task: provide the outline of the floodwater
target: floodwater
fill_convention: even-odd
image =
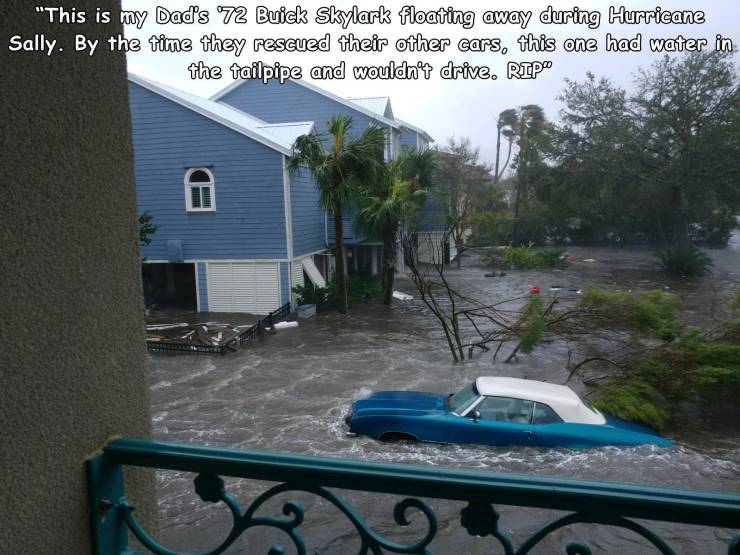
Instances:
[[[353,459],[477,469],[488,471],[615,481],[715,491],[740,493],[740,426],[734,421],[718,426],[692,415],[667,434],[677,443],[670,449],[649,446],[587,450],[388,444],[361,437],[347,437],[343,418],[353,401],[377,390],[404,389],[453,392],[481,375],[510,375],[563,383],[567,375],[565,345],[546,344],[515,363],[492,362],[491,354],[476,354],[473,359],[454,365],[432,317],[419,300],[395,303],[392,308],[371,304],[355,306],[349,318],[327,312],[294,328],[269,335],[238,353],[221,356],[150,354],[153,428],[155,438],[160,440]],[[727,249],[708,252],[716,263],[712,277],[696,282],[666,281],[652,271],[649,251],[575,248],[568,251],[579,260],[566,271],[546,273],[509,272],[505,277],[485,278],[472,257],[464,259],[465,269],[448,273],[457,287],[481,298],[502,299],[527,294],[531,285],[539,285],[547,296],[552,284],[575,289],[591,282],[611,289],[638,290],[667,287],[684,299],[686,319],[699,323],[706,319],[710,296],[735,292],[740,278],[740,235],[736,235]],[[220,543],[231,527],[226,508],[200,502],[193,490],[192,475],[174,472],[158,472],[162,542],[170,548],[191,552],[207,551]],[[282,502],[297,498],[307,510],[303,531],[309,553],[336,554],[356,553],[359,543],[348,520],[328,503],[305,494],[283,496],[266,507],[272,516],[281,516]],[[552,534],[534,553],[564,553],[566,543],[578,539],[586,541],[595,553],[657,553],[632,531],[579,524]],[[470,554],[503,552],[494,538],[471,538],[459,524],[462,503],[429,500],[439,519],[439,532],[429,548],[436,554]],[[382,536],[409,543],[424,537],[424,517],[418,512],[412,525],[404,529],[393,522],[393,507],[400,497],[339,491]],[[682,554],[726,553],[731,531],[642,521]],[[559,513],[497,506],[501,513],[500,527],[518,544]],[[254,529],[246,532],[229,553],[266,553],[274,543],[291,544],[287,537],[269,529]],[[272,483],[227,479],[227,489],[246,507]],[[395,288],[413,294],[412,282],[400,278]]]

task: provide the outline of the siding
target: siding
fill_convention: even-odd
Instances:
[[[291,296],[292,292],[289,283],[289,276],[290,272],[289,263],[285,262],[280,262],[280,287],[281,297],[280,304],[281,306],[287,303],[291,303]]]
[[[325,220],[323,210],[319,204],[319,194],[314,179],[307,170],[302,170],[290,176],[291,200],[293,235],[293,251],[295,257],[324,250],[325,246],[324,224]]]
[[[197,263],[198,288],[199,312],[208,312],[209,308],[208,307],[207,280],[206,263]]]
[[[345,207],[342,211],[343,233],[343,237],[345,241],[345,245],[362,243],[365,239],[362,234],[355,232],[353,228],[355,212],[353,208],[349,208]],[[330,212],[327,222],[328,240],[330,245],[335,245],[335,235],[334,216]]]
[[[445,221],[446,207],[446,199],[439,190],[435,190],[434,186],[427,196],[422,206],[417,218],[417,229],[420,231],[444,231],[446,227]]]
[[[152,245],[143,247],[142,253],[148,260],[167,260],[167,240],[182,240],[184,259],[270,259],[287,257],[281,154],[209,119],[135,84],[129,83],[132,119],[138,206],[140,212],[149,211],[158,230],[152,237]],[[186,168],[198,165],[211,166],[215,184],[216,212],[188,213],[185,207],[184,177]]]
[[[417,148],[417,133],[413,131],[402,129],[401,138],[401,146],[410,148],[415,149]]]
[[[270,123],[281,123],[301,121],[313,121],[318,132],[323,134],[327,132],[327,123],[332,116],[339,114],[347,114],[353,118],[353,130],[355,136],[361,134],[374,120],[360,111],[355,110],[294,82],[287,81],[281,85],[277,80],[270,80],[266,85],[259,80],[248,80],[218,100]]]
[[[347,114],[353,118],[352,136],[359,136],[372,122],[381,123],[368,116],[345,105],[324,96],[299,84],[289,81],[282,84],[272,79],[266,85],[258,80],[251,80],[243,83],[218,101],[225,103],[270,123],[281,123],[299,121],[313,121],[317,131],[321,134],[327,134],[327,123],[332,116],[339,114]],[[345,241],[352,243],[363,242],[363,237],[353,232],[352,225],[353,218],[351,210],[344,210],[343,215]],[[334,234],[333,217],[330,213],[328,229],[329,243],[334,244]],[[299,252],[298,246],[294,244],[294,255],[323,248],[323,229],[321,247]],[[294,240],[301,238],[294,228]],[[380,124],[385,130],[389,128],[384,124]]]

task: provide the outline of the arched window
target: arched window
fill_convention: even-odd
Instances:
[[[209,169],[203,168],[192,168],[187,171],[185,177],[185,185],[186,205],[188,211],[215,211],[215,189],[213,176]]]

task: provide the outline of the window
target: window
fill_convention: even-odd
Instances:
[[[556,412],[550,406],[540,403],[536,403],[535,405],[532,424],[546,424],[563,422]]]
[[[466,407],[470,406],[471,402],[478,399],[478,393],[475,388],[474,384],[470,384],[453,395],[450,395],[448,399],[448,409],[456,414],[461,415],[465,412]]]
[[[533,406],[533,401],[501,397],[486,397],[466,416],[471,417],[473,412],[479,411],[481,419],[515,423],[528,424],[531,422]]]
[[[188,211],[215,211],[215,192],[213,175],[207,168],[194,168],[187,171],[185,177],[185,186],[186,206]]]

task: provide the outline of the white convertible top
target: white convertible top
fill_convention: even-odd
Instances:
[[[475,383],[479,394],[485,396],[493,396],[535,401],[549,406],[567,423],[604,424],[607,419],[599,412],[586,406],[583,402],[569,387],[533,380],[503,377],[479,377]]]

